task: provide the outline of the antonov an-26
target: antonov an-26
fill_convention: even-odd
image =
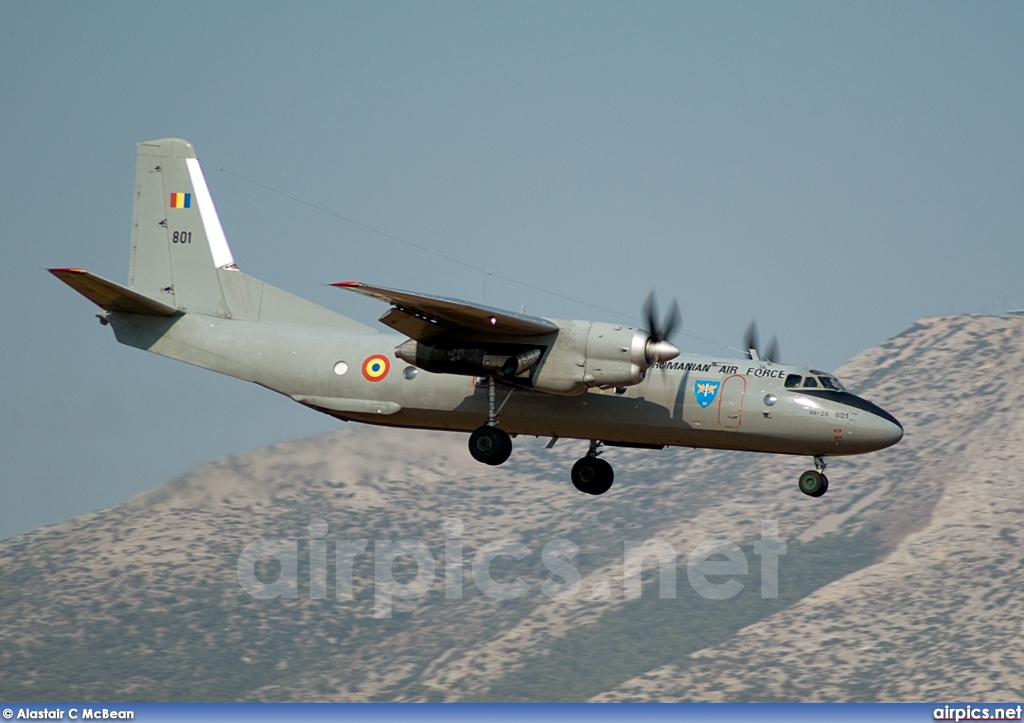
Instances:
[[[470,432],[469,451],[477,461],[497,466],[509,459],[516,434],[589,441],[589,451],[573,466],[571,478],[577,490],[597,496],[612,487],[613,467],[600,457],[604,447],[692,447],[812,456],[816,467],[799,475],[799,490],[815,498],[826,492],[825,457],[880,451],[903,437],[902,425],[884,409],[845,390],[833,374],[778,364],[775,353],[758,354],[754,341],[745,360],[684,355],[666,339],[679,319],[677,306],[660,325],[650,302],[645,310],[647,329],[596,321],[549,319],[455,300],[345,281],[334,286],[383,301],[390,306],[379,320],[398,334],[384,333],[246,275],[236,266],[192,145],[176,138],[138,144],[129,280],[126,287],[77,268],[55,268],[49,271],[104,310],[99,321],[111,326],[119,342],[259,384],[337,419],[392,426]]]

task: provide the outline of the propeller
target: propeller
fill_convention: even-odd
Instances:
[[[658,323],[657,304],[653,288],[645,300],[643,307],[643,318],[646,328],[650,333],[645,349],[645,355],[649,364],[668,361],[679,355],[680,350],[668,341],[668,337],[681,325],[682,319],[678,301],[674,297],[670,307],[662,322]]]
[[[766,351],[761,352],[758,342],[757,324],[756,319],[751,321],[744,335],[743,347],[746,351],[748,357],[752,360],[759,360],[771,363],[781,363],[779,348],[777,337],[773,334]]]

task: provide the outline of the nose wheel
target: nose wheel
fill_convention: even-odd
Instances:
[[[571,477],[574,487],[581,492],[592,495],[600,495],[608,491],[614,482],[614,474],[612,466],[604,460],[599,458],[599,449],[600,443],[595,440],[590,442],[590,449],[586,456],[577,461],[572,468]]]
[[[816,469],[806,471],[800,475],[798,483],[801,492],[809,496],[817,498],[822,496],[827,492],[829,484],[828,479],[824,473],[826,466],[824,458],[816,455],[815,460]]]

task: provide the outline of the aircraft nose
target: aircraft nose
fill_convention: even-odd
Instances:
[[[857,420],[856,435],[859,442],[867,451],[876,451],[892,446],[899,442],[904,437],[904,429],[895,417],[887,413],[879,414],[869,413],[863,415]]]

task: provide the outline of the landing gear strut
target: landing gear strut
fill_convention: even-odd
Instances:
[[[826,467],[826,463],[823,456],[814,456],[815,465],[816,469],[806,471],[800,475],[799,482],[799,489],[805,494],[812,497],[820,497],[827,492],[829,484],[828,479],[824,473]]]
[[[488,377],[488,417],[485,425],[475,430],[471,435],[469,441],[469,451],[475,460],[493,466],[501,465],[510,457],[513,447],[512,440],[506,432],[497,428],[498,422],[496,404],[496,380],[492,377]]]
[[[607,491],[613,485],[614,475],[612,467],[608,462],[599,458],[601,443],[596,440],[591,440],[589,450],[586,456],[577,461],[572,468],[571,479],[576,489],[587,494],[600,495]]]

